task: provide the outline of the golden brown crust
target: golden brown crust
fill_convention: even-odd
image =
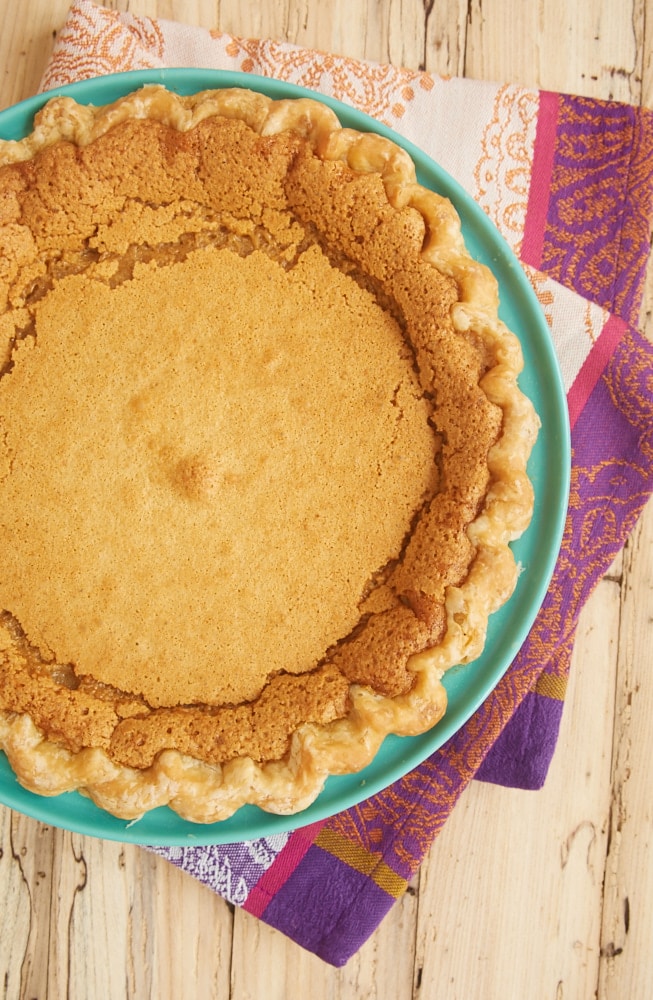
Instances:
[[[27,140],[0,143],[0,302],[0,482],[6,504],[0,534],[7,557],[0,584],[0,706],[0,739],[21,781],[43,794],[79,787],[110,811],[129,818],[164,803],[200,823],[223,818],[248,801],[277,812],[297,812],[316,796],[328,774],[356,770],[370,761],[386,732],[419,733],[439,720],[447,703],[440,679],[446,669],[481,653],[489,614],[511,595],[517,573],[508,545],[526,527],[533,507],[526,466],[538,422],[515,382],[521,367],[520,345],[497,318],[497,285],[489,271],[468,257],[451,203],[417,185],[409,157],[388,140],[343,129],[326,106],[308,100],[275,102],[247,91],[218,91],[180,98],[154,86],[103,109],[83,108],[64,98],[48,103]],[[238,328],[246,356],[261,358],[256,413],[264,434],[256,468],[242,467],[242,450],[224,445],[243,429],[235,418],[220,442],[202,429],[218,418],[210,405],[214,343],[206,338],[205,302],[215,299],[221,323],[235,295],[241,318],[265,281],[272,341]],[[132,612],[135,590],[87,555],[107,525],[77,519],[65,524],[52,500],[80,483],[80,471],[44,461],[64,441],[93,456],[109,454],[122,471],[120,496],[102,489],[104,478],[87,463],[82,507],[119,512],[104,542],[118,565],[148,566],[147,611]],[[216,564],[235,586],[228,553],[243,521],[256,541],[233,556],[264,580],[265,595],[219,639],[226,652],[218,665],[214,646],[221,598],[190,616],[175,609],[173,578],[193,580],[195,603],[219,587]],[[344,432],[325,438],[306,384],[350,352],[358,327],[366,329],[365,341],[340,376],[359,409],[346,416],[337,387],[322,386],[323,402],[349,429],[367,424],[323,495],[309,490],[302,515],[293,498],[305,496],[308,461],[333,462]],[[311,368],[286,382],[283,413],[273,406],[285,363],[276,346],[283,334],[286,358],[303,353],[291,335],[315,300],[323,317],[339,303],[338,321],[311,330]],[[295,535],[288,551],[301,556],[285,591],[261,553],[275,548],[263,511],[269,491],[277,508],[292,513]],[[144,338],[162,352],[163,364],[120,394],[126,371],[140,372],[139,345],[103,322],[106,314],[140,318]],[[189,365],[145,318],[149,307],[171,325],[166,303],[189,299],[182,322],[199,344]],[[50,386],[99,388],[92,375],[103,352],[105,396],[97,404],[78,394],[78,428],[70,430],[70,402],[38,409]],[[293,437],[286,480],[304,487],[285,491],[267,476],[266,456]],[[194,525],[166,570],[167,526],[181,519]],[[299,432],[288,427],[288,398],[309,430],[312,452],[297,459]],[[143,534],[127,513],[145,494],[158,515]],[[336,533],[344,508],[351,523],[335,555],[319,544]],[[204,575],[177,569],[182,552],[198,552]],[[96,448],[97,433],[81,433],[95,414],[99,428],[122,428]],[[237,519],[219,534],[230,491],[246,488],[229,502]],[[232,386],[242,373],[236,349],[223,381]],[[173,425],[160,417],[167,407],[181,415]],[[330,511],[326,497],[350,485]],[[220,297],[221,279],[233,291]],[[77,299],[76,319],[65,316]]]

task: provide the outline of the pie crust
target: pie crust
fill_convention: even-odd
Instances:
[[[89,107],[55,96],[38,114],[29,137],[0,144],[0,743],[22,785],[42,795],[78,789],[113,815],[132,820],[163,804],[195,823],[223,820],[244,804],[293,815],[316,799],[328,775],[358,771],[372,760],[386,734],[415,735],[432,727],[446,711],[445,670],[478,657],[484,647],[488,617],[512,595],[518,571],[509,545],[531,521],[534,494],[525,467],[540,424],[516,382],[523,363],[519,342],[498,318],[497,281],[467,252],[452,203],[418,184],[410,156],[386,138],[341,127],[331,109],[312,99],[276,100],[239,88],[183,96],[149,85],[106,107]]]

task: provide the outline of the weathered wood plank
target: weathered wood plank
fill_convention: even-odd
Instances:
[[[482,79],[505,80],[557,90],[618,100],[639,100],[643,51],[641,43],[644,27],[644,7],[638,0],[623,3],[618,10],[610,0],[602,0],[589,4],[570,4],[562,0],[552,0],[546,3],[517,5],[515,0],[471,0],[464,66],[466,75]]]
[[[649,506],[632,536],[625,552],[620,631],[612,790],[609,817],[609,849],[607,859],[601,952],[601,975],[599,997],[603,1000],[619,1000],[624,997],[643,997],[653,995],[653,965],[650,960],[650,948],[653,937],[653,811],[651,764],[653,757],[653,672],[651,668],[651,627],[653,623],[653,509]]]
[[[39,902],[38,911],[35,907],[35,866],[33,862],[33,853],[21,838],[14,838],[14,813],[3,807],[0,812],[0,891],[3,904],[0,910],[0,976],[3,982],[3,998],[19,997],[23,975],[30,976],[29,962],[27,962],[28,942],[34,939],[40,911],[49,908],[49,900]],[[38,833],[37,824],[31,824],[32,836],[36,837]]]
[[[429,72],[446,76],[463,76],[465,72],[465,61],[467,45],[467,33],[469,21],[467,0],[451,0],[446,4],[440,4],[432,1],[424,5],[427,13],[425,47],[424,56],[421,68]]]
[[[69,5],[58,0],[49,5],[40,0],[25,0],[22,4],[3,3],[2,26],[0,33],[0,107],[7,107],[36,92],[52,48],[54,33],[61,23]]]

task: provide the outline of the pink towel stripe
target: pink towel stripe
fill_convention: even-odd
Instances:
[[[587,402],[609,359],[628,328],[626,323],[618,317],[610,316],[577,375],[567,395],[570,424],[572,428]]]
[[[524,262],[536,268],[541,264],[555,151],[555,141],[560,101],[560,95],[544,91],[540,95],[540,104],[537,124],[531,175],[532,179],[529,194],[522,246],[521,257]]]
[[[313,844],[318,833],[327,820],[323,820],[297,830],[292,834],[287,843],[269,868],[250,892],[244,905],[244,909],[257,917],[261,917],[270,901],[295,870],[309,849]]]

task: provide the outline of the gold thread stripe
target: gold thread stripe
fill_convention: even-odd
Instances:
[[[536,683],[535,692],[546,697],[562,701],[565,697],[567,686],[567,678],[544,673],[539,676]]]
[[[383,890],[394,898],[399,898],[407,888],[408,882],[391,869],[386,863],[380,860],[358,845],[352,843],[341,835],[324,827],[315,839],[315,844],[357,871],[368,876]]]

